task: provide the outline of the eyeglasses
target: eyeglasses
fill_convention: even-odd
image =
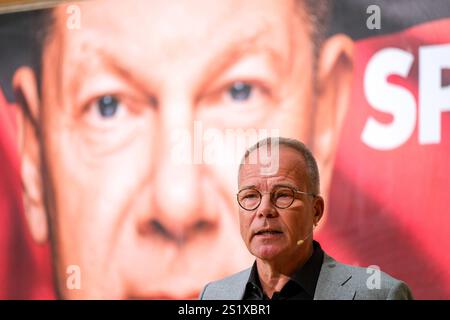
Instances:
[[[316,195],[312,193],[305,192],[288,187],[279,187],[274,189],[270,193],[270,200],[274,206],[280,209],[285,209],[291,206],[295,199],[295,193],[316,197]],[[262,199],[262,195],[269,192],[262,193],[254,188],[247,188],[240,190],[237,194],[237,200],[240,207],[248,211],[252,211],[258,208],[260,204]]]

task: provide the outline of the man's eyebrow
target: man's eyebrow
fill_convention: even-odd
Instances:
[[[239,191],[245,190],[248,189],[255,189],[257,188],[256,185],[248,185],[246,186],[245,186],[239,189]]]
[[[130,82],[136,87],[145,90],[144,85],[146,83],[149,81],[140,81],[138,77],[136,77],[134,73],[129,71],[133,69],[133,68],[127,65],[117,57],[111,54],[103,48],[99,47],[97,50],[102,58],[102,64],[103,64],[112,68],[116,74]]]
[[[265,51],[274,62],[278,62],[283,60],[283,56],[279,52],[276,47],[269,44],[259,44],[260,39],[267,35],[269,30],[267,29],[261,29],[249,35],[237,36],[230,40],[225,39],[226,45],[221,47],[217,52],[213,53],[212,57],[203,70],[209,70],[208,75],[208,79],[217,75],[244,56],[253,53]]]
[[[91,45],[85,50],[90,53],[95,55],[97,59],[94,63],[98,63],[101,67],[109,68],[120,78],[125,80],[129,83],[134,87],[143,92],[148,91],[148,81],[141,81],[134,73],[129,70],[133,70],[132,66],[127,66],[126,61],[122,61],[119,56],[118,58],[112,54],[105,48],[98,45]],[[91,66],[93,62],[83,59],[80,63],[81,67],[85,68]]]
[[[276,183],[278,184],[274,184],[273,187],[286,187],[290,188],[299,189],[298,186],[295,185],[290,183]]]

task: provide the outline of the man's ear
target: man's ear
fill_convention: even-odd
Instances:
[[[45,242],[48,238],[48,227],[43,195],[43,188],[40,171],[41,167],[40,154],[40,142],[38,125],[40,101],[38,93],[38,88],[34,72],[30,67],[20,67],[15,73],[13,80],[13,85],[19,107],[19,111],[17,114],[18,141],[21,164],[21,174],[25,214],[29,229],[34,240],[39,243]]]
[[[315,226],[317,226],[323,215],[325,206],[324,200],[321,196],[317,196],[315,197],[314,208],[314,214],[313,221]]]
[[[342,125],[348,106],[352,85],[353,61],[353,41],[348,37],[339,33],[327,39],[322,45],[317,66],[316,83],[316,107],[314,120],[313,145],[313,151],[317,158],[324,188],[324,193],[326,195],[331,181],[334,161]]]

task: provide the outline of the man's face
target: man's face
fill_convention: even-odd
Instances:
[[[279,135],[308,141],[312,130],[313,82],[313,51],[307,25],[294,1],[265,0],[223,1],[198,0],[177,2],[144,0],[140,1],[92,1],[80,3],[81,29],[66,28],[67,13],[65,5],[55,9],[55,24],[44,53],[42,98],[39,103],[44,144],[41,148],[50,175],[46,192],[51,194],[53,239],[57,254],[56,265],[60,291],[65,298],[120,298],[139,297],[178,298],[195,297],[206,283],[242,269],[251,263],[251,258],[240,239],[235,195],[238,160],[232,163],[181,161],[174,153],[183,138],[194,151],[190,155],[218,143],[198,133],[198,124],[205,130],[213,128],[220,131],[244,129],[279,129]],[[299,202],[289,211],[300,210],[302,215],[286,214],[291,221],[280,219],[280,226],[299,228],[275,249],[282,250],[306,230],[307,202]],[[81,269],[81,289],[71,290],[66,288],[67,267],[75,264]],[[290,170],[287,163],[280,176],[258,182],[264,192],[279,179],[303,173]],[[222,155],[241,155],[247,145],[237,147],[223,141],[218,149]],[[252,240],[249,247],[258,254],[267,249]],[[254,137],[249,144],[262,137]]]
[[[304,248],[311,245],[311,238],[307,236],[310,234],[314,224],[321,218],[321,207],[317,208],[318,202],[322,201],[319,196],[295,193],[293,202],[289,207],[280,209],[273,205],[278,194],[280,199],[286,196],[282,190],[288,188],[308,193],[312,191],[308,189],[309,183],[305,161],[301,154],[289,147],[281,146],[279,152],[279,168],[274,174],[268,175],[262,174],[261,166],[259,162],[255,164],[244,164],[241,169],[239,177],[239,190],[257,189],[262,195],[261,204],[254,210],[246,210],[239,207],[240,227],[241,235],[249,251],[256,257],[266,261],[282,262],[292,260]],[[304,239],[307,244],[298,245],[298,241]],[[270,194],[274,195],[271,200]]]

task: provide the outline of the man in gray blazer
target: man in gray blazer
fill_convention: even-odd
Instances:
[[[239,191],[237,195],[241,236],[251,254],[255,256],[256,260],[252,267],[223,279],[206,285],[200,295],[200,299],[258,300],[297,299],[301,300],[340,299],[359,299],[370,300],[412,299],[411,291],[405,283],[382,272],[377,267],[363,268],[346,265],[338,262],[324,252],[319,243],[313,240],[313,231],[322,217],[324,209],[324,200],[319,194],[319,171],[313,155],[304,144],[296,140],[284,138],[267,138],[250,147],[246,152],[239,168]]]

